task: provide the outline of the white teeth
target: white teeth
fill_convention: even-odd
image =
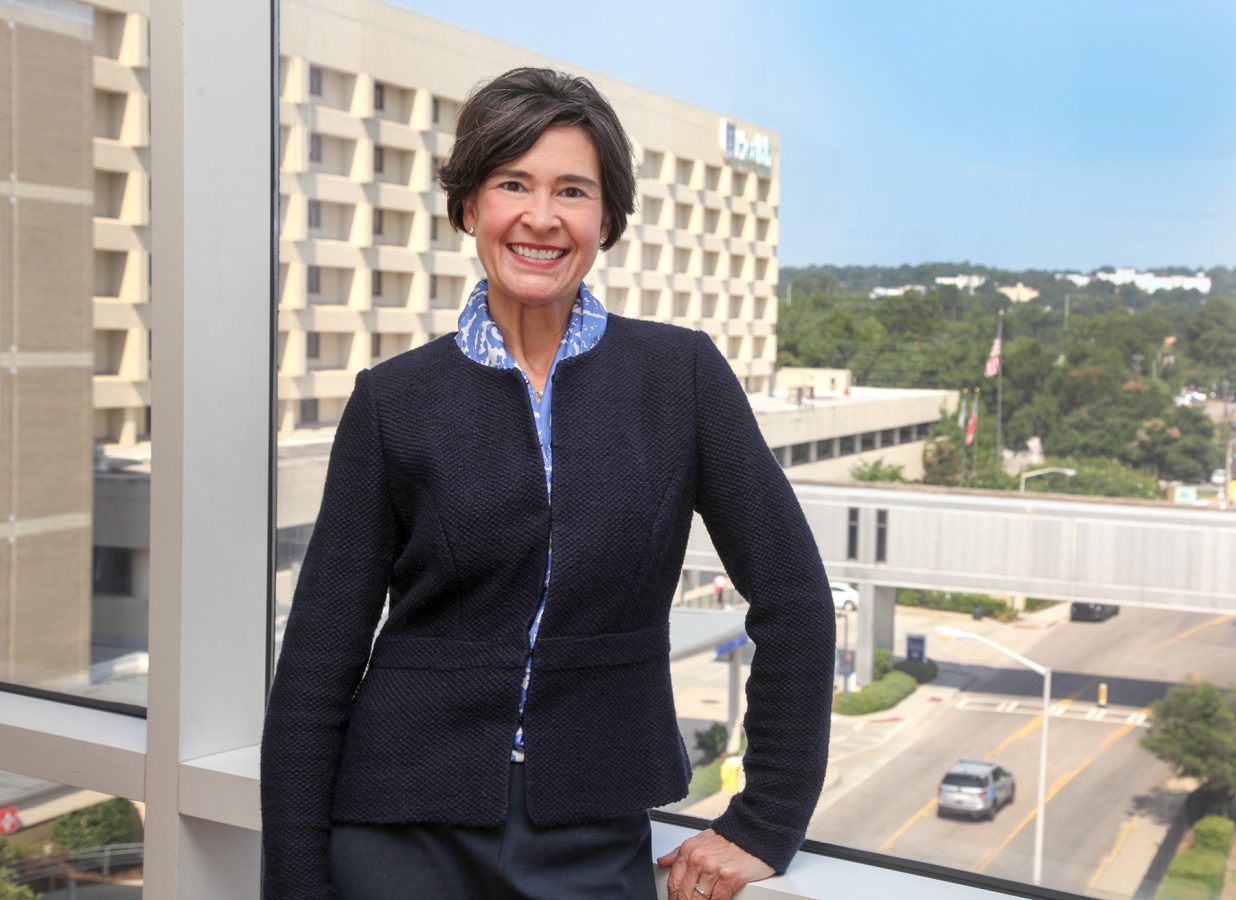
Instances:
[[[523,245],[510,245],[513,251],[517,254],[531,259],[540,260],[550,260],[559,258],[565,255],[566,251],[561,249],[545,250],[540,250],[522,246]]]

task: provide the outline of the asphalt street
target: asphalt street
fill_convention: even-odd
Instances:
[[[947,613],[898,608],[896,652],[903,655],[907,633],[928,634],[928,655],[942,663],[942,677],[893,709],[863,717],[834,717],[828,781],[808,835],[815,839],[1023,881],[1032,877],[1042,714],[1040,676],[977,641],[940,638],[934,630],[939,623],[974,631],[1053,670],[1043,855],[1044,884],[1093,897],[1133,897],[1190,786],[1137,744],[1147,729],[1147,707],[1173,684],[1204,678],[1226,687],[1236,686],[1236,617],[1129,609],[1104,622],[1069,622],[1067,603],[1006,624]],[[960,757],[991,759],[1011,770],[1017,778],[1016,800],[989,823],[937,818],[935,796],[941,775]],[[696,660],[674,667],[681,713],[705,718],[724,708],[723,664]],[[684,811],[706,817],[721,812],[728,798],[719,795]],[[1109,688],[1106,707],[1097,705],[1100,682]]]

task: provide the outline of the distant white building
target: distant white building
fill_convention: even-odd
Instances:
[[[1119,267],[1113,272],[1097,272],[1094,277],[1119,286],[1131,284],[1148,293],[1152,293],[1163,290],[1174,290],[1178,289],[1193,290],[1206,295],[1211,291],[1212,281],[1203,271],[1191,276],[1175,275],[1159,275],[1155,273],[1138,271],[1131,267]]]
[[[941,276],[935,278],[935,283],[939,285],[953,286],[961,290],[971,293],[978,288],[985,284],[987,280],[985,276],[970,274],[959,274],[955,276]]]
[[[883,287],[877,287],[872,290],[869,295],[872,299],[893,296],[901,296],[909,292],[913,291],[921,293],[926,293],[926,287],[922,285],[903,285],[903,286],[887,288]]]
[[[1079,287],[1085,287],[1090,284],[1093,279],[1093,276],[1076,273],[1057,273],[1055,278],[1066,280]]]

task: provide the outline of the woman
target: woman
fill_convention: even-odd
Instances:
[[[698,509],[734,582],[751,604],[746,629],[757,645],[748,688],[746,787],[710,828],[658,861],[669,868],[670,897],[727,899],[745,883],[783,870],[802,840],[825,770],[834,634],[830,592],[810,530],[727,362],[703,333],[610,315],[582,284],[599,251],[617,242],[635,205],[631,146],[613,110],[587,81],[547,70],[516,69],[476,90],[461,110],[454,149],[440,173],[452,225],[472,235],[485,273],[460,315],[460,330],[360,373],[337,430],[320,514],[303,563],[268,709],[261,764],[267,897],[654,897],[647,809],[685,796],[691,772],[675,719],[669,673],[668,612],[677,585],[693,511]],[[389,616],[370,646],[389,589]]]

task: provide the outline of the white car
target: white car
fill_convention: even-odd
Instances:
[[[834,606],[840,610],[857,610],[859,601],[859,591],[851,585],[844,583],[830,583]]]

